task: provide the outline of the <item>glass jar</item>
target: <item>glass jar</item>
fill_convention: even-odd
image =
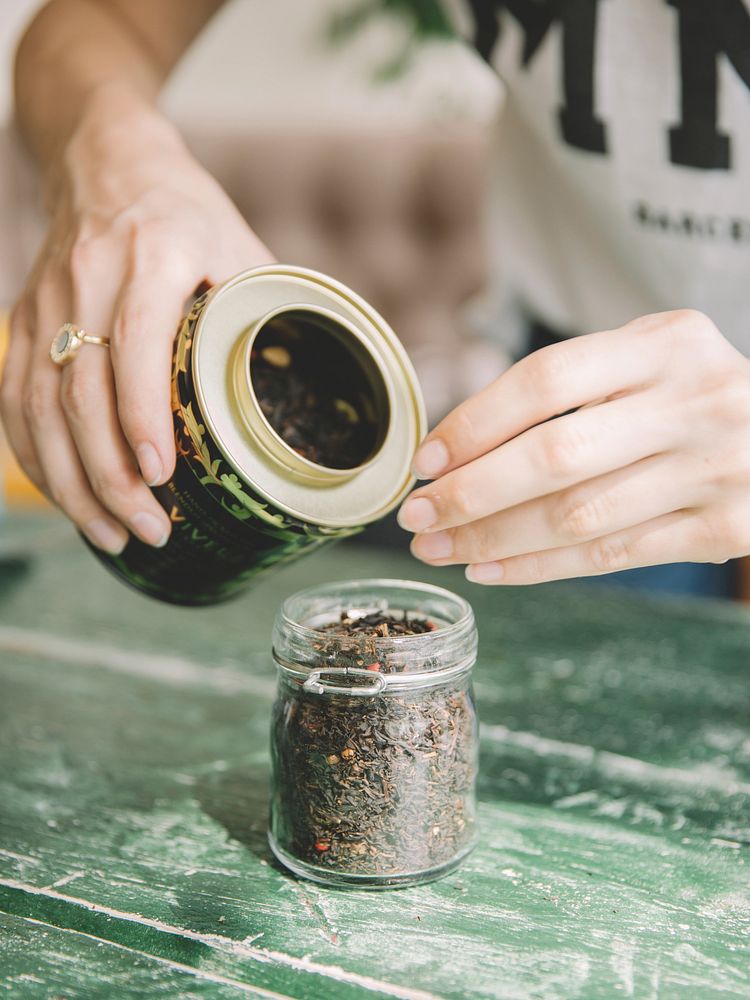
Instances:
[[[478,727],[470,674],[476,658],[477,634],[473,613],[467,601],[444,589],[410,581],[375,579],[334,583],[304,590],[287,599],[278,613],[273,630],[273,654],[278,667],[278,694],[272,717],[271,748],[273,770],[269,843],[276,857],[295,874],[326,884],[365,888],[399,887],[435,879],[453,870],[475,845]]]

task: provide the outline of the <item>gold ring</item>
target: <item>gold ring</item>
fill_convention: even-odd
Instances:
[[[64,366],[71,362],[82,345],[88,343],[109,347],[109,339],[86,334],[84,330],[69,323],[65,323],[60,328],[52,342],[49,354],[51,361],[59,366]]]

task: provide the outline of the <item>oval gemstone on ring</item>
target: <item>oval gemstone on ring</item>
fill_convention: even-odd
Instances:
[[[59,333],[54,342],[53,348],[56,353],[60,355],[64,354],[67,350],[70,339],[70,334],[68,330],[64,330]]]
[[[79,345],[80,332],[73,325],[65,323],[58,331],[52,343],[50,350],[50,357],[53,362],[58,365],[65,365],[73,358],[75,351]]]

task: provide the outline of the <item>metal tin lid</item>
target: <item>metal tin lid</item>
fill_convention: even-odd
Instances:
[[[394,332],[371,306],[341,283],[310,269],[272,264],[244,272],[212,290],[196,326],[193,339],[192,370],[199,404],[208,430],[239,476],[277,508],[303,521],[330,528],[356,527],[377,520],[396,507],[415,483],[410,470],[413,454],[427,429],[422,394],[409,358]],[[371,455],[353,469],[328,469],[308,461],[284,444],[259,411],[249,381],[237,373],[248,372],[247,359],[252,340],[269,317],[308,310],[317,321],[334,323],[355,349],[366,356],[384,399],[387,425]]]

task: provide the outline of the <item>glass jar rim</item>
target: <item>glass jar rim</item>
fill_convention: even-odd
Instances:
[[[417,581],[387,578],[365,578],[363,579],[334,581],[328,584],[314,585],[300,590],[284,599],[279,612],[281,619],[289,626],[312,637],[321,635],[321,630],[301,623],[288,613],[289,607],[293,601],[316,596],[323,597],[330,591],[332,595],[351,589],[353,593],[357,590],[393,589],[412,590],[417,594],[441,598],[454,602],[461,610],[461,616],[446,626],[442,625],[429,635],[439,635],[446,638],[465,629],[469,625],[473,625],[474,619],[472,607],[466,599],[445,588]],[[382,637],[371,637],[376,649],[379,644],[397,643],[401,646],[424,638],[425,632],[417,635],[407,635]],[[415,615],[419,613],[415,607]]]
[[[336,581],[303,589],[285,599],[278,612],[274,628],[274,658],[282,672],[301,678],[313,671],[326,672],[326,667],[317,660],[308,658],[308,650],[315,649],[326,631],[306,623],[314,617],[332,622],[343,609],[359,607],[396,610],[419,617],[437,618],[439,622],[437,629],[412,635],[367,636],[345,635],[341,638],[364,643],[374,659],[401,662],[402,668],[389,671],[383,675],[389,689],[425,684],[438,683],[471,670],[476,657],[476,626],[472,607],[464,598],[445,588],[417,581],[385,578],[367,578]],[[413,657],[421,669],[413,670],[406,666]],[[425,607],[434,602],[435,611]],[[334,659],[330,664],[338,673]]]

